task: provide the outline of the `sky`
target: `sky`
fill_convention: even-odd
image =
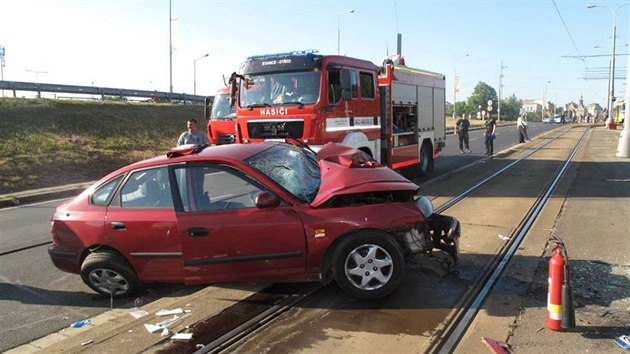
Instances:
[[[197,95],[210,95],[224,86],[223,77],[235,71],[248,56],[316,48],[320,54],[336,54],[339,39],[340,54],[368,60],[380,66],[387,54],[396,54],[397,33],[402,33],[402,52],[408,66],[446,74],[447,101],[453,101],[453,76],[460,76],[461,91],[457,95],[457,101],[465,100],[480,81],[492,86],[504,98],[513,95],[520,99],[546,99],[560,105],[579,101],[582,94],[585,104],[596,103],[606,107],[609,62],[612,45],[613,11],[629,0],[415,0],[310,1],[306,0],[170,0],[171,20],[168,0],[0,0],[0,45],[5,47],[4,80],[169,91],[169,21],[174,45],[172,68],[173,92],[193,93],[196,84]],[[616,54],[628,54],[630,6],[625,4],[616,11]],[[616,74],[615,91],[617,97],[625,95],[627,56],[616,56]],[[498,86],[503,72],[503,88]],[[591,3],[599,7],[590,9],[586,6]]]

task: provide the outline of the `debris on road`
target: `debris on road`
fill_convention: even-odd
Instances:
[[[625,350],[628,351],[630,351],[630,336],[624,335],[614,339],[615,343],[616,343]]]
[[[187,312],[192,312],[189,310],[184,310],[181,308],[176,308],[169,310],[163,309],[157,312],[156,313],[157,316],[166,316],[170,315],[181,314]]]
[[[70,327],[74,328],[78,328],[82,327],[91,323],[91,321],[90,319],[86,319],[86,320],[77,321],[71,324]]]
[[[137,319],[142,317],[149,314],[148,313],[148,312],[144,310],[135,307],[129,310],[131,311],[127,312],[132,316]]]
[[[192,337],[193,333],[177,333],[172,336],[171,335],[171,339],[176,340],[190,340]]]

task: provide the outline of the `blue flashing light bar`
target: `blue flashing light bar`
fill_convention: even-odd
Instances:
[[[272,54],[269,54],[259,55],[247,57],[247,60],[257,60],[277,58],[291,56],[307,56],[305,57],[316,55],[314,54],[319,52],[315,49],[310,49],[308,50],[303,50],[288,52]]]

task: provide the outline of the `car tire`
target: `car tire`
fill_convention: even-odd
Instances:
[[[429,172],[431,164],[432,155],[431,154],[429,145],[425,144],[423,144],[420,151],[420,162],[418,166],[419,170],[418,172],[420,176],[424,176],[425,175]]]
[[[135,272],[122,255],[110,250],[104,250],[91,253],[84,260],[81,267],[81,277],[85,284],[97,292],[104,295],[116,298],[121,298],[130,296],[136,292],[140,287],[140,283]]]
[[[364,300],[383,298],[396,290],[402,281],[404,270],[404,261],[403,252],[393,237],[385,233],[371,230],[367,230],[348,236],[342,240],[333,254],[332,263],[333,276],[338,285],[348,294],[353,297]]]

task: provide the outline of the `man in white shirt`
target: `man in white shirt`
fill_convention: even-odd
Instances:
[[[197,125],[197,120],[193,118],[193,119],[188,120],[187,125],[188,130],[182,133],[179,138],[177,142],[177,146],[191,144],[198,145],[209,144],[207,137],[204,132],[199,131]]]

